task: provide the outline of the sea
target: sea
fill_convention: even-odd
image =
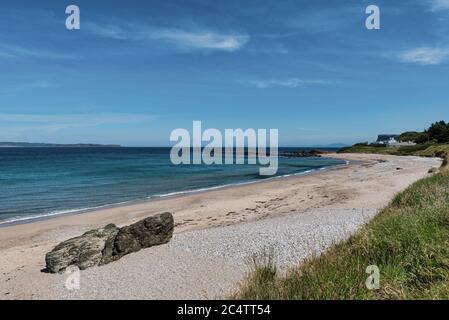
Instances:
[[[173,165],[170,160],[170,148],[108,147],[56,147],[46,148],[6,147],[0,149],[0,226],[21,223],[68,214],[80,213],[94,209],[137,201],[148,200],[179,195],[186,193],[199,192],[234,185],[254,183],[267,179],[276,179],[287,176],[305,174],[343,164],[342,160],[314,157],[307,158],[279,156],[279,168],[275,176],[259,176],[259,165]],[[299,150],[308,150],[308,148],[280,148],[280,153]]]

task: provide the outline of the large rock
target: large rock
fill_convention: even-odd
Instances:
[[[58,245],[50,252],[46,256],[46,264],[48,272],[56,273],[64,270],[69,266],[74,265],[78,266],[81,270],[100,264],[103,258],[103,251],[105,248],[105,244],[114,240],[120,229],[111,224],[106,227],[89,231],[78,237],[73,238],[63,242]]]
[[[173,216],[169,213],[164,213],[157,216],[147,218],[129,226],[124,227],[119,230],[114,242],[114,249],[113,254],[115,255],[122,256],[132,252],[135,252],[148,247],[169,242],[172,236],[174,225]]]
[[[146,248],[156,245],[167,243],[172,237],[174,226],[174,222],[172,214],[167,212],[155,216],[149,217],[134,224],[119,229],[115,225],[111,224],[103,228],[92,230],[85,233],[81,236],[70,239],[59,244],[50,252],[46,256],[46,263],[47,271],[54,273],[63,271],[69,266],[73,265],[77,266],[82,270],[93,266],[106,264],[119,259],[125,255]]]

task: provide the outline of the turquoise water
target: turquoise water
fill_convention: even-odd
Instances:
[[[169,156],[170,148],[0,148],[0,224],[20,221],[24,222],[39,218],[80,211],[91,208],[137,200],[149,199],[196,190],[203,190],[228,185],[253,182],[271,177],[259,176],[259,165],[184,165],[176,166],[171,164]],[[297,174],[345,163],[339,160],[322,158],[280,158],[277,176]]]

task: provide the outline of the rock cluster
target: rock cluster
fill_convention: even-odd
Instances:
[[[280,151],[279,156],[291,158],[296,157],[321,157],[324,152],[319,150],[300,150],[296,151],[289,151],[281,152]]]

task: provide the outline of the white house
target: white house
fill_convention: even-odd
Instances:
[[[405,146],[413,146],[417,144],[415,143],[410,141],[404,142],[400,142],[398,141],[399,135],[393,134],[380,134],[382,135],[378,135],[378,140],[377,138],[376,144],[383,144],[388,147],[395,148]]]

